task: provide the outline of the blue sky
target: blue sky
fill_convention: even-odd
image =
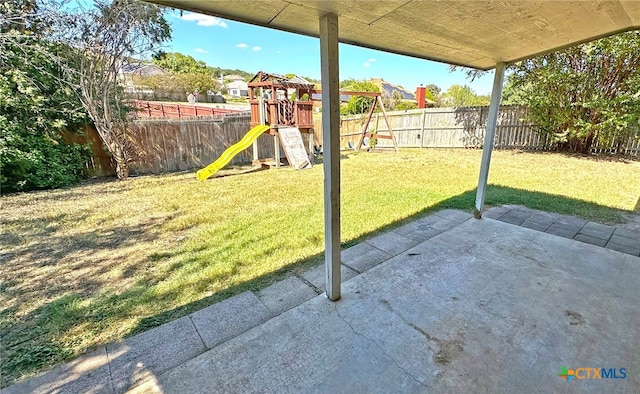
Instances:
[[[320,79],[319,41],[318,39],[245,24],[204,15],[185,12],[181,15],[176,11],[169,11],[168,18],[173,30],[172,39],[166,46],[165,50],[190,55],[212,66],[224,68],[240,69],[253,73],[261,70],[279,74],[290,73]],[[468,85],[478,94],[487,94],[491,92],[492,72],[472,82],[468,80],[462,71],[451,73],[445,64],[382,52],[349,45],[340,44],[340,79],[353,78],[357,79],[382,78],[387,81],[400,85],[412,91],[421,84],[436,84],[444,91],[453,84]]]

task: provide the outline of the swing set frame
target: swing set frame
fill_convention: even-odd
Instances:
[[[375,92],[349,91],[339,91],[340,96],[355,96],[374,97],[374,100],[369,111],[360,136],[358,144],[354,146],[354,150],[360,150],[364,143],[365,138],[390,139],[393,143],[393,147],[397,153],[398,151],[398,147],[397,140],[394,133],[386,113],[383,102],[381,98],[381,93]],[[379,106],[383,115],[388,130],[388,134],[380,134],[378,130],[374,130],[373,132],[369,131],[369,127],[371,123],[372,118],[377,106]],[[322,94],[322,90],[312,90],[312,94]]]

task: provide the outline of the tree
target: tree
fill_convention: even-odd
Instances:
[[[429,84],[425,86],[426,88],[426,90],[430,91],[434,97],[440,95],[441,91],[441,88],[434,84]]]
[[[96,0],[92,8],[67,11],[66,18],[60,22],[64,30],[62,38],[68,49],[67,61],[65,65],[69,80],[77,81],[77,93],[103,142],[111,154],[116,164],[116,174],[119,179],[127,178],[129,173],[128,165],[133,158],[133,153],[127,133],[127,114],[130,110],[122,100],[121,88],[118,82],[119,71],[126,59],[142,57],[150,52],[170,36],[170,28],[158,6],[133,0],[117,0],[110,2],[103,0]]]
[[[448,90],[443,95],[443,100],[444,104],[454,107],[481,106],[485,106],[489,104],[491,98],[487,95],[478,95],[469,87],[455,84],[450,86]]]
[[[409,101],[398,101],[393,109],[397,111],[406,110],[411,110],[416,109],[418,108],[417,103]]]
[[[229,75],[238,75],[244,78],[245,82],[255,75],[253,74],[242,70],[236,69],[225,69],[218,67],[207,67],[211,72],[212,76],[216,77],[220,77],[222,75],[228,76]]]
[[[375,98],[367,96],[352,96],[349,100],[346,107],[343,111],[344,114],[359,114],[368,112],[373,104]],[[341,89],[359,92],[375,92],[380,93],[380,87],[370,81],[365,81],[347,80],[349,84],[341,83]]]
[[[3,192],[26,191],[36,189],[61,187],[75,182],[82,178],[84,163],[88,149],[83,145],[66,143],[61,135],[61,131],[72,132],[77,124],[86,121],[86,115],[72,90],[67,86],[59,83],[63,76],[57,61],[58,46],[45,40],[55,15],[41,11],[36,1],[13,1],[0,4],[0,183]]]
[[[205,62],[197,60],[191,56],[176,52],[169,53],[161,51],[153,55],[152,62],[163,69],[173,74],[196,74],[200,73],[212,75],[212,69],[207,66]]]
[[[640,129],[640,30],[620,34],[517,63],[511,69],[509,99],[528,105],[530,109],[530,118],[537,126],[541,134],[549,137],[562,150],[588,153],[595,141],[607,144],[615,138],[637,133]]]
[[[149,77],[134,77],[133,81],[136,86],[144,86],[154,90],[157,96],[162,97],[162,93],[178,93],[183,94],[186,92],[192,92],[196,90],[200,92],[207,92],[210,90],[216,92],[221,89],[221,84],[216,80],[211,78],[210,74],[194,73],[186,73],[188,74],[147,76]]]
[[[433,102],[435,106],[440,106],[443,104],[442,101],[441,88],[434,84],[428,84],[427,86],[426,84],[425,98]]]
[[[528,105],[527,97],[530,83],[522,84],[518,84],[513,75],[510,74],[505,77],[505,80],[501,97],[501,105],[520,105],[524,106]]]
[[[526,105],[530,111],[528,118],[536,125],[540,134],[556,144],[559,150],[588,153],[596,141],[605,145],[614,140],[623,141],[623,137],[637,135],[640,129],[640,31],[635,30],[579,45],[511,65],[507,70],[507,78],[503,94],[503,103]],[[486,72],[480,70],[466,69],[467,76],[472,80]],[[450,71],[458,69],[451,66]]]

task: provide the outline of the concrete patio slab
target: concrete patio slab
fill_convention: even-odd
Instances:
[[[393,230],[393,232],[401,235],[421,242],[431,238],[459,224],[457,221],[450,220],[436,215],[432,215],[411,222],[404,225]]]
[[[572,216],[535,210],[520,206],[512,205],[505,205],[497,207],[492,207],[482,215],[486,218],[494,218],[501,221],[544,232],[568,238],[618,251],[635,256],[640,256],[640,215],[622,214],[625,222],[613,225],[609,225],[593,222],[589,222],[583,219]],[[530,214],[533,214],[527,220],[521,221]]]
[[[107,345],[107,351],[114,392],[121,393],[127,389],[148,379],[164,372],[191,359],[207,350],[189,317],[184,317],[126,339],[120,342]]]
[[[588,222],[586,220],[572,216],[568,216],[564,215],[563,216],[559,218],[555,225],[568,228],[568,229],[572,229],[575,228],[580,229],[585,226]]]
[[[532,218],[530,218],[520,224],[521,226],[535,230],[544,232],[545,231],[549,228],[551,224],[537,222],[532,220]]]
[[[554,224],[546,230],[547,233],[570,239],[574,237],[578,234],[579,228],[575,227],[571,228],[559,226],[555,224]]]
[[[622,245],[628,246],[634,248],[640,248],[640,240],[637,240],[630,238],[618,235],[619,234],[613,234],[610,239],[610,242],[613,242],[617,244]]]
[[[341,263],[360,273],[361,273],[371,268],[392,257],[392,255],[365,242],[363,242],[342,251],[341,258]]]
[[[110,374],[106,350],[103,346],[101,349],[83,356],[69,363],[60,366],[38,376],[0,390],[1,394],[23,394],[32,393],[36,394],[45,393],[72,393],[89,392],[99,394],[105,393],[113,394],[113,388],[111,384]]]
[[[509,211],[509,209],[502,207],[496,207],[482,213],[482,218],[497,219],[498,219],[504,215],[505,213]]]
[[[534,216],[534,212],[530,210],[524,210],[520,208],[521,209],[515,209],[506,213],[503,217],[511,217],[526,220]]]
[[[526,221],[527,221],[528,217],[518,216],[514,215],[510,215],[510,213],[501,216],[500,220],[507,223],[519,226],[520,225],[521,225]]]
[[[493,392],[634,392],[640,385],[640,365],[636,356],[640,339],[640,293],[636,290],[640,277],[640,258],[568,239],[488,219],[467,221],[396,256],[345,282],[341,300],[333,303],[320,295],[147,382],[144,387],[166,393],[243,392],[435,392],[440,393]],[[569,368],[603,368],[626,369],[625,379],[573,379],[570,383],[558,376],[563,365]]]
[[[302,275],[304,279],[319,289],[325,289],[325,267],[323,263],[312,268]],[[343,282],[350,279],[359,274],[352,269],[344,265],[341,265],[341,277]]]
[[[608,249],[615,250],[620,252],[629,254],[635,256],[636,256],[640,255],[640,248],[635,248],[630,246],[618,244],[611,241],[607,243],[605,247]]]
[[[250,290],[198,311],[189,316],[207,348],[212,348],[221,343],[244,332],[253,327],[257,326],[273,316],[273,315],[257,297]]]
[[[403,236],[394,232],[388,232],[366,240],[366,242],[372,246],[389,254],[394,255],[405,251],[419,243],[417,240]]]
[[[580,232],[587,235],[595,236],[601,238],[609,238],[613,233],[616,229],[616,227],[608,225],[592,222],[588,222],[581,230]]]
[[[314,289],[296,277],[293,276],[276,283],[258,292],[257,296],[273,315],[277,315],[302,303],[318,295]]]
[[[640,231],[633,231],[625,229],[620,228],[616,228],[614,232],[615,235],[632,239],[639,241],[640,241]]]
[[[582,233],[578,233],[574,238],[575,240],[587,243],[598,246],[602,247],[606,246],[607,241],[606,237],[605,239],[593,236],[587,235]]]
[[[473,217],[471,213],[455,209],[446,209],[438,211],[433,215],[460,223],[461,223]]]

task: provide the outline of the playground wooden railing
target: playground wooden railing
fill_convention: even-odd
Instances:
[[[190,117],[213,116],[240,113],[245,111],[236,109],[212,107],[206,106],[175,104],[170,104],[158,102],[153,102],[136,100],[131,103],[136,109],[137,117],[164,118],[183,118]]]

